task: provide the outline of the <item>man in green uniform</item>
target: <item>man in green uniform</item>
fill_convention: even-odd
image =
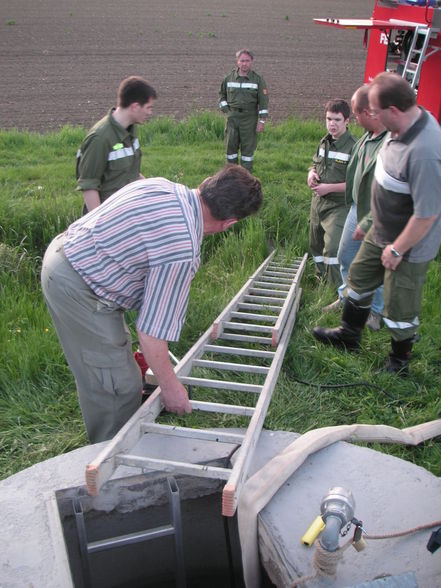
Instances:
[[[310,231],[309,246],[315,262],[318,274],[325,276],[337,286],[341,283],[341,278],[337,255],[338,247],[350,204],[346,202],[345,196],[346,180],[346,171],[352,149],[356,141],[347,128],[349,122],[350,108],[346,101],[339,99],[328,101],[325,108],[328,134],[322,138],[313,159],[313,164],[308,173],[307,182],[312,191],[312,197],[310,213]]]
[[[254,154],[257,144],[257,133],[263,132],[265,122],[268,115],[268,91],[264,78],[251,69],[254,57],[252,52],[247,49],[241,49],[236,53],[237,67],[223,80],[219,95],[219,107],[227,116],[225,132],[226,140],[227,162],[237,164],[239,148],[241,152],[241,165],[252,172]]]
[[[156,98],[156,92],[146,81],[139,77],[132,76],[123,80],[119,85],[117,107],[111,109],[105,117],[96,123],[88,133],[77,154],[77,190],[83,191],[84,201],[84,213],[91,211],[119,189],[131,182],[143,178],[140,172],[141,153],[135,125],[146,122],[152,113],[153,103]]]

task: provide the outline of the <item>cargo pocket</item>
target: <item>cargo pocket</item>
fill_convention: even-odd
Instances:
[[[133,393],[142,389],[142,381],[140,369],[133,357],[131,350],[131,344],[128,342],[120,348],[111,348],[107,351],[96,351],[84,350],[82,353],[82,358],[88,369],[97,383],[99,388],[106,393],[117,397],[121,397],[125,395],[132,395]]]
[[[411,276],[412,268],[405,268],[409,270],[405,272],[390,272],[392,291],[393,292],[390,298],[387,316],[394,321],[401,321],[413,323],[420,313],[422,305],[423,287],[426,280],[425,271],[422,275],[416,272]]]

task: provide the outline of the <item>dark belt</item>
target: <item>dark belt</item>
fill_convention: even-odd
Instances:
[[[231,111],[244,112],[249,112],[253,113],[254,111],[257,115],[257,110],[253,109],[239,108],[229,106]]]

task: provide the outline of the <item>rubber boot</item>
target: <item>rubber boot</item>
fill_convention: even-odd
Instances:
[[[356,350],[360,348],[361,334],[370,312],[370,308],[362,308],[357,306],[350,300],[346,299],[343,310],[340,326],[335,328],[315,327],[313,330],[313,336],[318,340],[325,344],[330,344],[336,347],[343,347],[349,350]]]
[[[409,373],[408,365],[411,358],[411,352],[413,345],[414,337],[400,341],[391,340],[391,350],[384,370],[388,373],[395,373],[403,377],[407,377]]]

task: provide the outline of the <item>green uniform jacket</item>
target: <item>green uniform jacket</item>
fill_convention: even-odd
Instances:
[[[343,135],[334,141],[329,133],[320,142],[313,160],[313,167],[319,176],[322,183],[341,183],[346,181],[346,173],[352,150],[356,140],[351,133],[347,130]],[[345,193],[331,192],[324,197],[326,201],[345,204]]]
[[[222,111],[227,114],[235,111],[252,113],[256,115],[261,119],[265,119],[268,115],[268,107],[269,97],[267,87],[263,77],[252,70],[250,70],[247,76],[240,76],[236,67],[222,82],[219,97],[219,106]]]
[[[133,181],[139,179],[141,158],[141,153],[135,125],[131,125],[128,129],[121,126],[112,116],[113,109],[111,109],[106,117],[97,122],[88,133],[77,154],[77,190],[83,191],[93,189],[99,191],[101,203],[122,187]]]
[[[366,162],[366,156],[363,148],[366,142],[370,137],[370,133],[366,132],[357,142],[353,148],[346,175],[346,200],[350,205],[353,201],[357,207],[357,223],[366,234],[372,224],[371,207],[371,189],[375,171],[376,158],[388,131],[385,130],[375,138],[370,140],[371,144],[371,149],[369,149],[369,158]],[[359,162],[359,156],[364,156],[363,168],[358,187],[354,190],[354,182],[356,169]]]

